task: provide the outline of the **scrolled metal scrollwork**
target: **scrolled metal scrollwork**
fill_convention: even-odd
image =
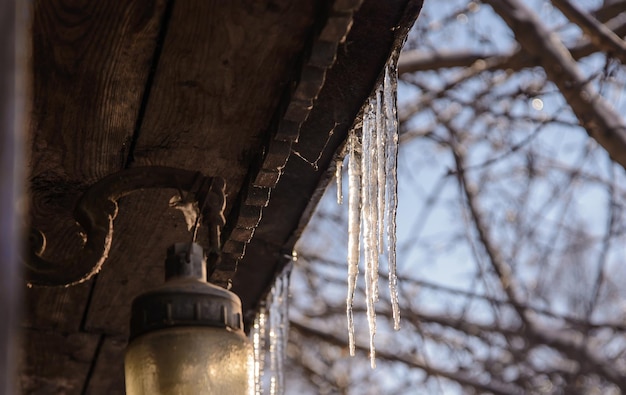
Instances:
[[[187,192],[186,200],[193,199],[198,202],[201,214],[209,228],[209,243],[214,254],[219,248],[219,232],[225,221],[223,212],[225,205],[225,181],[220,177],[209,177],[195,171],[167,167],[152,166],[127,169],[107,176],[91,186],[77,202],[73,215],[77,222],[84,230],[86,241],[78,255],[72,261],[54,262],[43,259],[46,240],[45,235],[36,229],[31,230],[29,248],[24,260],[25,278],[29,286],[68,286],[82,283],[97,274],[108,256],[113,236],[113,223],[118,211],[118,199],[134,192],[146,189],[158,189],[169,188]]]

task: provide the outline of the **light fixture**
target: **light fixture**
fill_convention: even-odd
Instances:
[[[177,190],[181,196],[176,205],[194,218],[193,234],[190,242],[176,244],[168,249],[165,265],[166,283],[134,299],[132,307],[130,340],[125,359],[126,389],[128,395],[155,395],[218,394],[239,395],[254,393],[254,360],[252,347],[244,333],[241,301],[234,293],[207,282],[207,259],[203,249],[195,240],[201,219],[208,228],[209,262],[214,265],[219,259],[221,229],[224,225],[225,183],[221,177],[208,177],[198,172],[167,167],[151,166],[127,169],[103,178],[86,190],[79,200],[74,211],[74,217],[84,230],[85,244],[75,258],[66,262],[53,262],[44,258],[46,236],[36,228],[31,230],[29,253],[24,258],[24,273],[29,286],[69,286],[83,282],[94,276],[101,268],[108,255],[113,237],[113,223],[118,211],[117,199],[134,192],[150,188],[165,188]]]
[[[166,281],[163,285],[136,298],[132,307],[130,340],[125,359],[126,395],[222,394],[232,395],[254,393],[254,363],[252,347],[243,331],[241,302],[235,294],[206,282],[206,262],[202,248],[198,244],[178,243],[168,249],[166,264]]]

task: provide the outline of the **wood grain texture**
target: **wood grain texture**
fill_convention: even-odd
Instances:
[[[163,165],[199,170],[208,175],[219,175],[227,179],[227,212],[232,208],[251,166],[255,166],[259,151],[268,136],[270,121],[309,36],[316,16],[315,1],[274,1],[236,2],[195,0],[175,2],[172,11],[141,128],[136,140],[133,165]],[[120,215],[116,221],[115,232],[125,237],[113,239],[111,256],[98,278],[86,323],[88,329],[118,335],[127,334],[131,300],[137,295],[163,282],[162,269],[166,248],[172,243],[191,239],[180,214],[166,206],[175,191],[164,191],[141,195],[132,195],[120,202]]]
[[[86,386],[85,394],[94,395],[125,395],[124,366],[124,359],[126,344],[126,340],[109,337],[105,337],[102,343],[96,360],[94,364],[92,373]]]
[[[155,45],[163,4],[162,0],[114,2],[81,2],[73,0],[35,1],[33,29],[34,101],[32,120],[33,159],[31,169],[32,177],[42,177],[50,173],[61,180],[87,186],[123,166],[126,156],[125,150],[132,135]]]
[[[314,1],[280,1],[230,2],[215,0],[211,1],[188,1],[175,3],[174,9],[145,117],[134,154],[138,164],[160,164],[196,169],[210,174],[223,175],[228,181],[229,204],[236,197],[249,167],[267,135],[269,123],[283,91],[292,78],[295,64],[309,37],[316,13]]]
[[[83,241],[71,215],[75,201],[87,186],[104,176],[123,168],[134,129],[154,51],[165,0],[109,2],[89,2],[74,0],[43,0],[33,2],[32,43],[32,70],[33,100],[29,131],[32,153],[29,165],[31,197],[31,224],[47,234],[47,257],[58,260],[74,256]],[[22,379],[35,385],[32,393],[80,393],[87,368],[60,363],[66,358],[58,353],[73,353],[75,348],[87,347],[70,336],[85,337],[79,331],[88,299],[91,283],[70,288],[34,288],[25,290],[24,327],[49,331],[50,341],[62,341],[63,349],[40,350],[30,346],[37,342],[46,343],[40,332],[27,330],[24,335],[24,353],[26,365],[22,372]],[[57,373],[67,375],[59,381],[60,388],[57,392],[52,381]]]
[[[31,192],[31,220],[33,226],[45,232],[48,237],[47,256],[63,259],[72,256],[83,243],[71,212],[79,195],[89,185],[101,178],[122,168],[127,155],[126,151],[133,133],[155,45],[164,0],[115,2],[84,2],[73,0],[35,1],[33,27],[33,101],[30,130],[32,149],[30,168]]]
[[[33,103],[29,138],[32,143],[30,171],[32,205],[30,210],[32,225],[46,233],[48,239],[46,256],[62,259],[73,256],[83,242],[71,214],[77,198],[86,187],[104,176],[121,169],[126,158],[126,151],[133,132],[156,41],[164,0],[124,2],[81,2],[74,0],[35,1],[33,28]]]
[[[24,349],[19,378],[20,387],[23,394],[42,395],[54,394],[73,395],[81,394],[96,351],[100,336],[91,334],[78,333],[64,334],[56,332],[28,330],[23,332],[24,338]]]
[[[54,330],[65,333],[69,333],[79,331],[87,303],[90,290],[93,285],[92,281],[87,282],[76,286],[66,288],[58,287],[37,287],[24,289],[23,308],[25,313],[22,317],[22,326],[25,328],[34,328],[44,330]]]

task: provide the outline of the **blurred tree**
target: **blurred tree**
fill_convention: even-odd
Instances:
[[[387,294],[381,286],[376,340],[378,368],[369,370],[363,283],[355,310],[357,327],[357,358],[349,358],[345,318],[347,214],[345,206],[336,206],[330,189],[299,245],[300,258],[292,275],[291,331],[288,350],[287,393],[396,394],[420,393],[567,394],[626,394],[626,272],[625,257],[626,159],[626,41],[626,0],[490,0],[478,1],[451,0],[443,2],[427,1],[400,59],[399,109],[401,124],[401,147],[399,161],[399,263],[402,330],[393,333]]]

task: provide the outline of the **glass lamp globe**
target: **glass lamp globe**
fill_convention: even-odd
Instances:
[[[166,262],[166,281],[161,287],[136,297],[132,306],[130,339],[125,358],[126,394],[131,395],[254,394],[253,350],[243,330],[241,302],[235,294],[206,282],[206,264],[202,247],[196,244],[179,243],[169,248]]]

